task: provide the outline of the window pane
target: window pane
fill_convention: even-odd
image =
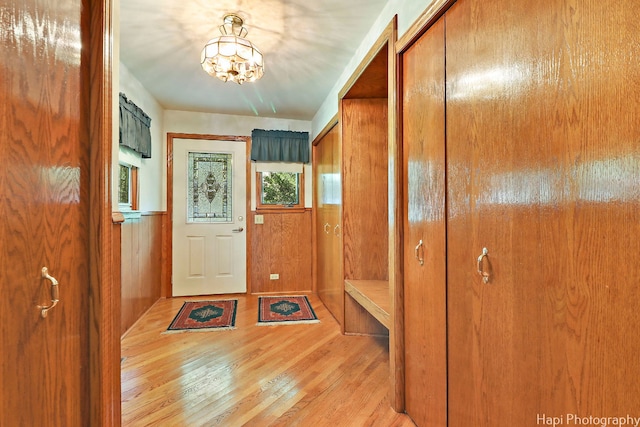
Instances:
[[[232,222],[232,154],[226,153],[206,153],[188,152],[187,205],[187,222]]]
[[[126,166],[121,164],[119,167],[119,193],[118,202],[122,204],[130,204],[130,168]]]
[[[286,172],[262,172],[262,179],[261,183],[262,191],[261,200],[262,204],[271,205],[295,205],[299,204],[299,174]]]

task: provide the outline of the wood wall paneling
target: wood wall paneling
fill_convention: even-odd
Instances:
[[[344,296],[345,316],[345,335],[360,335],[383,336],[389,336],[389,329],[379,322],[372,314],[368,312],[364,306],[357,301],[346,292]]]
[[[346,99],[342,101],[342,118],[343,140],[342,149],[343,169],[343,224],[344,270],[345,278],[355,279],[388,280],[388,171],[387,98],[383,99]]]
[[[381,48],[358,77],[343,98],[344,99],[388,98],[388,78],[389,56],[389,48],[388,44],[384,44]]]
[[[312,292],[312,248],[311,244],[312,228],[311,219],[312,215],[310,209],[300,213],[272,212],[257,212],[264,217],[264,224],[254,224],[256,212],[251,212],[250,219],[252,224],[250,278],[252,284],[251,293],[306,292]],[[279,275],[279,279],[275,280],[270,279],[271,273]]]
[[[163,296],[164,285],[162,281],[167,267],[163,261],[164,257],[163,248],[163,234],[164,224],[167,218],[166,213],[145,213],[138,219],[128,219],[120,226],[121,242],[121,266],[120,270],[121,278],[121,333],[123,334],[159,299]]]

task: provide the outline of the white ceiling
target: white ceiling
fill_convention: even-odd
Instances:
[[[386,4],[385,0],[126,0],[120,0],[120,59],[165,109],[309,120],[315,115],[369,29]],[[200,66],[200,54],[205,42],[218,35],[223,16],[230,12],[238,13],[245,21],[249,39],[260,49],[265,58],[265,75],[256,82],[240,85],[231,82],[225,83],[205,73]]]

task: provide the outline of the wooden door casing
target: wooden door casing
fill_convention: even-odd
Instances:
[[[403,136],[402,140],[405,174],[404,185],[404,251],[405,407],[407,414],[420,426],[446,427],[447,423],[446,284],[445,139],[445,102],[444,21],[439,21],[403,54],[403,75],[404,89],[402,95],[403,123]]]
[[[0,212],[2,218],[0,269],[0,310],[3,327],[0,336],[2,367],[0,374],[0,425],[18,425],[77,426],[90,424],[89,375],[89,164],[88,69],[80,48],[82,41],[87,41],[86,5],[79,1],[34,2],[10,2],[0,11],[0,16],[14,19],[0,19],[0,45],[3,67],[0,79],[0,161]],[[59,281],[59,302],[43,319],[37,306],[51,304],[50,283],[40,276],[43,266]]]

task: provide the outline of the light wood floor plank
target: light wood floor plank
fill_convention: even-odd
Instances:
[[[329,426],[334,427],[385,426],[415,426],[406,415],[396,413],[391,409],[388,398],[388,345],[385,338],[343,336],[337,323],[315,295],[308,296],[321,322],[316,324],[265,326],[257,326],[258,296],[233,295],[227,296],[161,299],[132,328],[122,340],[122,414],[124,427],[153,426],[189,427],[196,426]],[[236,329],[204,332],[164,333],[185,300],[238,299]]]

